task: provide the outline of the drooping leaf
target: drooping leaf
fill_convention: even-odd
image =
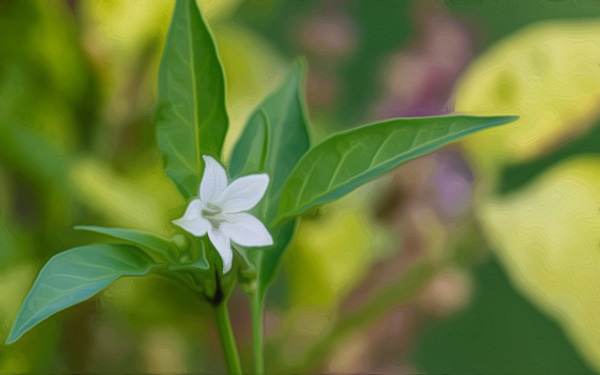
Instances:
[[[309,149],[308,121],[306,116],[303,92],[305,65],[303,61],[297,61],[278,88],[269,95],[265,99],[252,114],[232,153],[229,170],[230,176],[234,178],[253,173],[266,172],[271,180],[265,196],[256,209],[258,217],[268,223],[275,216],[285,181],[300,158]],[[271,231],[275,244],[270,248],[248,250],[248,258],[257,269],[260,294],[264,291],[273,278],[282,255],[294,232],[295,222]]]
[[[305,154],[294,169],[286,183],[279,204],[279,210],[275,220],[275,224],[302,214],[317,206],[339,198],[356,188],[405,162],[431,152],[440,147],[477,131],[516,120],[516,116],[475,117],[460,115],[414,118],[399,118],[368,125],[336,134],[315,147]]]
[[[228,126],[228,118],[225,105],[225,84],[221,63],[212,36],[194,0],[177,0],[163,55],[159,73],[159,109],[157,115],[157,138],[159,150],[161,151],[166,174],[171,178],[185,198],[196,195],[203,166],[202,155],[210,155],[219,158]]]
[[[25,299],[7,340],[7,344],[14,342],[32,328],[50,316],[71,306],[88,299],[118,279],[125,276],[144,276],[153,268],[158,266],[143,252],[135,247],[127,245],[103,244],[93,244],[75,248],[53,256],[42,269]]]
[[[140,247],[143,249],[148,251],[150,256],[155,256],[161,260],[175,260],[177,252],[175,244],[168,239],[153,233],[136,229],[118,228],[110,228],[95,226],[75,226],[74,229],[88,231],[106,235],[129,243]]]

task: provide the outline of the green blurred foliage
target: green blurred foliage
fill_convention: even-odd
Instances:
[[[548,20],[575,19],[584,19],[600,16],[600,4],[594,1],[556,1],[550,0],[528,1],[509,0],[505,1],[480,1],[458,0],[446,0],[445,4],[456,16],[468,19],[480,32],[479,37],[483,45],[487,46],[501,38],[523,27],[539,21]]]
[[[317,72],[333,68],[331,80],[341,86],[335,88],[336,96],[335,101],[327,108],[316,109],[325,112],[332,120],[345,126],[354,125],[361,121],[372,120],[372,115],[365,110],[372,105],[374,97],[378,97],[381,84],[378,80],[378,72],[388,55],[404,46],[413,31],[411,15],[411,1],[381,1],[373,2],[351,1],[343,5],[334,2],[308,1],[280,1],[276,0],[262,1],[246,1],[234,16],[236,20],[259,32],[286,55],[292,57],[302,54],[308,56],[311,69]],[[327,22],[327,16],[340,21],[346,35],[341,37],[350,39],[340,41],[330,49],[325,48],[316,41],[310,41],[310,37],[318,33],[318,21],[322,16]],[[311,26],[317,29],[314,33],[310,30]]]
[[[413,354],[419,370],[428,373],[522,373],[589,373],[593,370],[588,367],[570,345],[562,330],[550,319],[515,291],[499,263],[492,257],[473,267],[475,291],[469,307],[441,321],[433,323],[423,331]]]

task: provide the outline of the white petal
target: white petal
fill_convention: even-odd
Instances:
[[[201,205],[201,201],[198,199],[194,199],[188,206],[184,215],[182,218],[174,220],[172,222],[195,236],[200,237],[204,236],[210,226],[210,223],[200,215]]]
[[[199,193],[200,198],[204,203],[215,202],[218,200],[221,194],[227,186],[227,177],[225,169],[214,158],[204,155],[205,167],[202,180],[200,184]]]
[[[196,218],[201,215],[202,204],[201,203],[200,199],[193,199],[189,204],[183,217],[184,218],[188,220],[192,220]]]
[[[230,221],[221,223],[219,230],[222,232],[234,242],[242,246],[256,247],[257,246],[268,246],[273,245],[273,238],[260,220],[248,213],[235,213],[226,215]]]
[[[256,174],[242,177],[235,180],[226,188],[221,197],[219,205],[225,213],[235,213],[248,210],[252,208],[261,200],[264,195],[269,183],[269,178],[267,174]]]
[[[211,228],[208,232],[209,239],[215,247],[222,259],[223,265],[223,274],[227,273],[232,267],[233,253],[231,247],[230,240],[225,234],[214,228]]]

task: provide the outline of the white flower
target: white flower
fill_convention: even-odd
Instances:
[[[204,174],[199,187],[199,199],[193,199],[188,206],[183,217],[172,222],[197,237],[202,237],[208,233],[209,238],[223,260],[223,274],[227,273],[231,269],[233,256],[231,245],[232,241],[242,246],[252,247],[273,245],[273,240],[270,234],[263,224],[253,215],[243,212],[251,209],[261,200],[269,184],[269,178],[267,174],[257,174],[245,176],[228,183],[225,169],[216,160],[209,156],[203,156],[205,163]]]

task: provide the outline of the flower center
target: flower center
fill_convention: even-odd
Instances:
[[[220,214],[221,214],[222,210],[218,208],[206,207],[202,209],[201,214],[203,217],[207,218],[214,217]]]
[[[201,216],[208,220],[213,228],[218,228],[220,224],[225,221],[228,221],[226,217],[222,213],[222,209],[214,204],[208,203],[207,202],[206,206],[201,209]]]

